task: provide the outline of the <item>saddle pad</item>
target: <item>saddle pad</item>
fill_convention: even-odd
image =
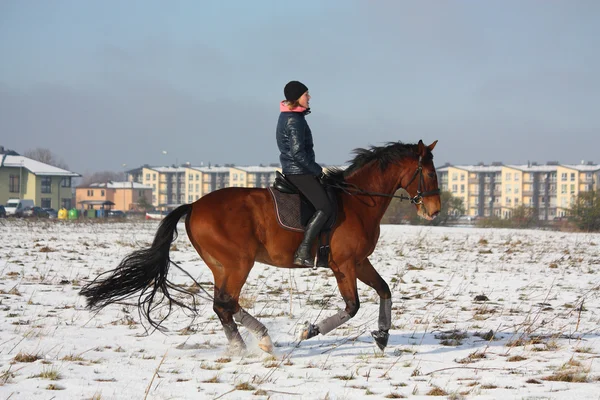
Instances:
[[[304,232],[304,227],[302,223],[301,208],[301,202],[300,195],[296,194],[289,194],[283,193],[270,187],[268,189],[273,198],[278,222],[283,228],[299,232]]]

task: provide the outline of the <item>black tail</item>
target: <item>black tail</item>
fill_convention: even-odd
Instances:
[[[190,203],[179,207],[168,214],[161,223],[150,248],[136,251],[125,257],[116,269],[105,272],[81,290],[80,294],[87,298],[87,306],[91,309],[100,309],[110,304],[133,297],[137,292],[141,291],[138,301],[139,310],[154,328],[160,329],[160,325],[171,312],[173,304],[192,310],[192,308],[173,298],[168,291],[169,288],[193,297],[193,293],[175,285],[167,279],[168,270],[172,262],[169,257],[170,246],[177,236],[177,225],[180,218],[189,213],[193,207]],[[166,301],[168,305],[168,312],[164,318],[157,322],[151,319],[151,312]],[[160,290],[163,296],[155,297]]]

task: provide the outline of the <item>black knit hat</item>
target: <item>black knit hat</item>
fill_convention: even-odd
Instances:
[[[298,81],[291,81],[287,83],[284,89],[284,94],[287,101],[293,102],[298,100],[304,93],[308,91],[308,88],[302,83]]]

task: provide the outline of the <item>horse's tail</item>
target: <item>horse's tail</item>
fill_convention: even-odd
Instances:
[[[190,309],[190,307],[173,298],[167,289],[170,289],[193,296],[191,292],[176,286],[167,279],[168,270],[172,262],[169,256],[170,246],[177,236],[177,225],[180,218],[192,211],[192,204],[187,204],[179,207],[168,214],[160,224],[151,247],[133,252],[124,258],[116,269],[105,272],[81,290],[80,294],[87,298],[87,307],[91,309],[100,309],[106,306],[129,298],[141,291],[138,301],[139,310],[154,328],[160,329],[160,325],[171,312],[174,304]],[[168,312],[164,318],[157,322],[151,319],[150,312],[162,304],[164,300],[168,306]],[[160,291],[163,296],[155,296]]]

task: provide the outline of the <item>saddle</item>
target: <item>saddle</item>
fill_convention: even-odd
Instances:
[[[277,219],[280,226],[285,229],[298,232],[304,232],[306,225],[316,210],[312,204],[305,198],[291,182],[286,179],[284,175],[277,171],[275,180],[272,187],[267,188],[273,197]],[[317,253],[317,265],[327,267],[329,258],[331,233],[336,221],[337,215],[337,196],[334,188],[326,186],[325,189],[333,209],[330,219],[326,223],[318,236],[319,242],[319,247]]]

